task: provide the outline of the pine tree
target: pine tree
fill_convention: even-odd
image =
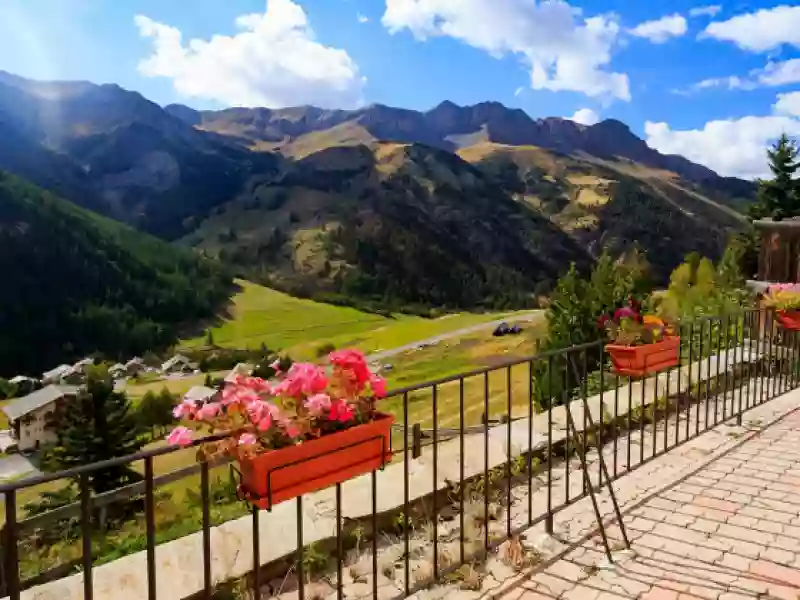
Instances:
[[[800,215],[800,183],[795,177],[800,165],[798,161],[798,149],[796,143],[783,134],[772,148],[768,150],[769,166],[774,176],[772,180],[763,180],[759,182],[758,199],[751,211],[752,218],[762,218],[769,217],[779,220]]]
[[[86,388],[72,403],[68,404],[61,419],[58,443],[54,453],[59,466],[66,469],[130,454],[139,450],[143,444],[138,438],[139,429],[130,403],[124,393],[114,391],[114,384],[105,367],[95,367],[88,370]],[[141,478],[129,465],[122,465],[90,473],[89,485],[97,494],[108,491]]]

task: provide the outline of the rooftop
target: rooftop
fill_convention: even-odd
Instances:
[[[76,395],[80,387],[68,385],[50,385],[23,397],[10,400],[2,409],[10,421],[14,421],[27,414],[51,403],[65,396]]]

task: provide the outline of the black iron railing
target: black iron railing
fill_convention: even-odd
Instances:
[[[252,568],[248,573],[227,573],[255,593],[270,579],[294,570],[298,598],[305,599],[308,582],[323,573],[342,598],[353,551],[367,550],[369,567],[364,575],[377,599],[380,586],[388,585],[400,598],[435,582],[449,581],[454,573],[540,522],[552,533],[554,517],[568,506],[589,495],[596,507],[594,491],[723,422],[735,419],[740,425],[744,412],[800,385],[800,335],[776,327],[770,312],[748,311],[739,314],[702,318],[681,327],[681,365],[636,381],[611,373],[603,341],[545,353],[393,391],[385,405],[397,418],[392,441],[395,458],[383,473],[369,473],[369,503],[345,520],[342,500],[348,484],[337,484],[333,493],[334,533],[311,540],[304,533],[304,502],[315,501],[302,496],[292,500],[295,524],[296,548],[290,556],[264,556],[262,510],[244,506],[230,518],[251,514]],[[22,590],[79,572],[86,600],[96,597],[92,570],[105,560],[96,549],[121,521],[102,517],[111,506],[127,504],[124,519],[141,528],[148,599],[157,599],[158,490],[199,475],[201,587],[181,591],[181,596],[212,598],[219,583],[212,574],[212,528],[225,518],[212,517],[217,491],[212,480],[226,461],[194,465],[157,476],[156,462],[181,450],[167,447],[0,485],[5,504],[2,551],[2,591],[13,600],[19,599]],[[78,501],[34,515],[25,514],[19,499],[40,488],[76,481]],[[31,565],[32,548],[42,544],[40,532],[69,523],[58,543],[72,548],[74,557],[54,565]],[[143,463],[143,480],[102,494],[92,493],[89,480],[100,470]],[[390,478],[402,483],[398,498],[378,498]],[[415,460],[429,465],[429,486],[413,478]],[[420,573],[414,558],[430,554],[430,572]],[[442,524],[450,524],[450,535],[439,531]],[[386,556],[394,559],[379,568]],[[313,544],[326,545],[322,553]]]

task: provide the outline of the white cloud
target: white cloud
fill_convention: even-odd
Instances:
[[[742,49],[757,52],[764,52],[778,47],[784,44],[800,46],[800,6],[781,5],[770,9],[762,9],[752,13],[742,14],[725,21],[710,23],[705,30],[704,36],[734,43]]]
[[[593,125],[599,122],[600,119],[597,113],[591,109],[587,108],[583,108],[576,111],[573,116],[569,117],[569,119],[575,122],[585,125]]]
[[[774,109],[776,113],[785,112],[768,116],[747,116],[739,119],[717,120],[706,123],[702,129],[686,130],[674,130],[666,123],[645,122],[646,141],[650,146],[666,154],[678,154],[712,169],[722,175],[739,177],[747,179],[769,176],[766,153],[767,147],[784,132],[791,136],[800,135],[800,120],[789,115],[800,115],[800,94],[791,99],[792,94],[780,95]]]
[[[687,31],[687,22],[685,18],[678,13],[655,20],[644,22],[629,30],[629,33],[637,37],[648,39],[650,42],[658,44],[667,42],[670,38],[683,36]]]
[[[628,75],[607,70],[613,48],[618,40],[620,29],[615,17],[606,15],[584,18],[580,10],[572,7],[563,0],[540,2],[536,0],[386,0],[386,10],[381,21],[392,34],[407,29],[420,41],[432,36],[444,36],[456,39],[498,58],[508,54],[520,56],[531,69],[531,88],[580,92],[593,97],[615,97],[626,101],[630,99]]]
[[[706,79],[692,85],[687,91],[721,87],[729,89],[753,90],[759,87],[776,87],[789,84],[800,83],[800,59],[790,59],[785,61],[769,62],[764,68],[752,70],[746,77],[732,76]],[[682,90],[674,90],[679,94]]]
[[[790,92],[792,93],[779,94],[778,99],[773,108],[776,113],[800,118],[800,92]]]
[[[800,59],[791,59],[781,62],[770,62],[759,74],[759,82],[764,85],[773,86],[777,86],[795,83],[800,83]]]
[[[702,6],[690,9],[689,14],[690,17],[695,17],[706,16],[713,17],[717,15],[722,9],[722,5],[710,5],[706,6]]]
[[[515,90],[514,95],[515,97],[519,97],[524,91],[525,89],[522,85]]]
[[[357,13],[357,19],[359,23],[365,23],[369,22],[369,18],[365,15],[364,16],[361,12]]]
[[[177,92],[185,97],[209,99],[226,105],[275,107],[306,104],[313,104],[325,107],[349,107],[359,104],[364,80],[359,74],[359,68],[345,50],[325,46],[317,41],[302,8],[291,0],[267,0],[265,12],[239,16],[236,21],[239,32],[231,36],[214,34],[209,40],[193,39],[183,42],[181,30],[157,22],[143,15],[136,15],[135,21],[141,36],[152,40],[152,53],[138,64],[138,71],[146,77],[170,77]]]

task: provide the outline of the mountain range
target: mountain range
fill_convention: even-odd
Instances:
[[[6,169],[81,206],[125,222],[141,230],[223,260],[239,274],[300,295],[380,306],[498,307],[531,304],[572,262],[585,268],[604,248],[620,256],[636,245],[646,253],[656,277],[663,279],[688,251],[718,257],[728,235],[743,225],[740,209],[755,197],[754,183],[721,176],[684,158],[657,153],[620,121],[607,120],[588,127],[562,118],[531,119],[525,112],[492,101],[463,107],[447,101],[426,112],[374,105],[350,111],[300,107],[280,109],[248,108],[202,111],[175,104],[163,108],[133,91],[85,82],[38,82],[0,71],[0,169]]]

